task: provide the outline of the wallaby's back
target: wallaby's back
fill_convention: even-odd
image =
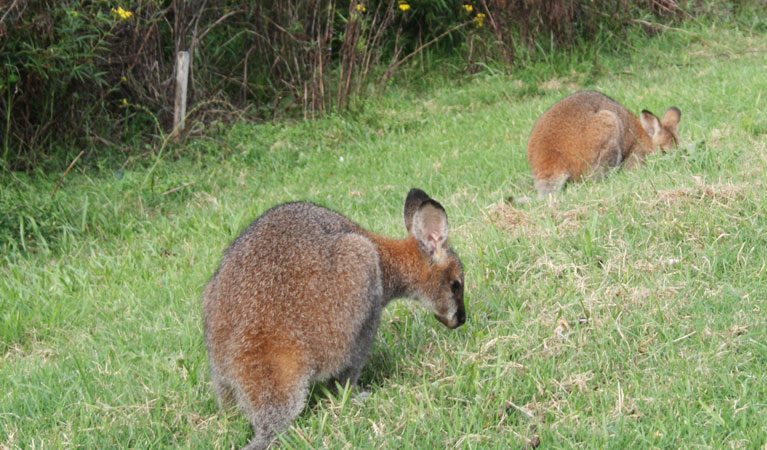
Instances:
[[[679,109],[671,108],[664,118],[663,124],[649,112],[643,111],[641,120],[617,102],[598,92],[581,92],[569,96],[556,103],[537,120],[528,142],[527,156],[535,181],[536,188],[541,196],[560,189],[569,180],[577,180],[585,176],[597,178],[606,174],[609,168],[623,164],[634,165],[659,146],[665,148],[671,140],[676,141],[676,125],[678,121]],[[673,124],[673,136],[665,126],[672,125],[672,120],[666,120],[672,113],[676,113],[676,120]]]
[[[315,372],[308,376],[320,377],[331,368],[336,367],[346,355],[351,338],[362,323],[369,305],[335,302],[358,291],[356,298],[376,298],[381,285],[360,285],[361,281],[381,279],[374,272],[378,271],[378,256],[371,242],[363,237],[358,226],[335,212],[309,203],[289,203],[270,209],[244,231],[229,248],[204,295],[203,310],[207,335],[229,339],[212,339],[208,341],[212,357],[230,359],[212,362],[228,368],[238,355],[250,352],[265,352],[263,345],[284,347],[296,364],[305,365],[312,359]]]

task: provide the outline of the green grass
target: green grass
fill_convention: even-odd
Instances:
[[[396,88],[353,112],[308,123],[232,126],[213,138],[192,142],[161,160],[146,184],[147,168],[134,163],[119,171],[91,169],[68,174],[52,201],[49,197],[61,174],[3,175],[0,213],[0,448],[166,448],[237,448],[250,439],[249,425],[235,409],[219,411],[210,392],[199,303],[202,289],[227,245],[252,220],[275,203],[301,199],[323,204],[382,234],[404,236],[401,209],[407,189],[420,186],[445,206],[450,219],[452,243],[466,267],[467,325],[448,331],[411,301],[396,301],[386,311],[361,382],[371,395],[363,404],[343,393],[335,398],[316,388],[306,409],[282,439],[286,448],[514,448],[537,436],[545,448],[762,447],[767,441],[767,218],[767,115],[767,38],[758,32],[718,25],[668,32],[618,56],[601,56],[596,73],[587,60],[533,65],[517,74],[483,73],[461,83],[435,79],[429,89]],[[535,118],[558,99],[577,89],[600,89],[635,112],[647,107],[658,115],[673,104],[682,110],[680,149],[652,157],[644,168],[614,174],[602,182],[574,184],[553,201],[508,206],[505,197],[534,194],[524,149]]]

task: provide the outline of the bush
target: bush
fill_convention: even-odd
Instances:
[[[60,168],[85,146],[90,157],[124,159],[139,147],[132,141],[164,140],[172,125],[175,53],[187,49],[192,55],[189,89],[189,130],[199,132],[212,120],[242,113],[266,119],[294,116],[312,117],[330,110],[341,110],[368,85],[383,87],[405,63],[425,50],[461,55],[467,63],[498,61],[514,65],[519,51],[534,55],[539,44],[548,52],[590,41],[597,32],[620,33],[630,25],[639,26],[652,16],[676,19],[690,14],[672,0],[342,0],[263,0],[259,1],[215,0],[192,2],[181,0],[14,0],[0,15],[0,111],[3,120],[0,164],[9,169],[28,169],[47,164]],[[696,1],[685,6],[689,10],[720,9],[719,2]]]
[[[172,30],[164,23],[167,11],[160,2],[140,2],[141,6],[131,10],[102,1],[72,0],[66,1],[16,0],[4,15],[0,30],[0,94],[0,108],[4,113],[2,161],[13,168],[28,168],[36,165],[59,148],[68,148],[67,155],[86,138],[104,143],[113,148],[119,148],[124,126],[135,117],[125,109],[128,104],[139,104],[162,115],[162,109],[156,107],[166,99],[169,88],[160,83],[171,71],[173,47],[164,44]]]

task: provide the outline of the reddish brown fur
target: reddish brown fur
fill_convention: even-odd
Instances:
[[[409,237],[400,240],[387,238],[368,232],[334,212],[312,204],[298,203],[280,205],[266,212],[242,233],[225,253],[220,267],[205,289],[202,306],[213,387],[219,400],[234,397],[252,423],[255,435],[248,448],[265,448],[276,434],[285,429],[304,406],[310,381],[330,379],[355,385],[376,332],[382,308],[394,297],[418,298],[444,325],[454,328],[465,321],[462,286],[463,274],[460,261],[447,245],[447,221],[443,208],[420,190],[411,190],[405,204],[405,221]]]
[[[419,286],[428,291],[437,291],[444,278],[457,279],[462,278],[462,268],[459,261],[454,258],[445,258],[432,262],[424,261],[420,254],[419,244],[412,235],[402,240],[391,239],[369,233],[367,237],[375,244],[378,249],[381,262],[384,297],[390,298],[402,296],[417,296],[416,292],[408,293],[407,286]],[[434,315],[446,326],[451,326],[440,318],[448,316],[448,313],[443,307],[445,305],[435,305]]]
[[[677,128],[681,113],[674,106],[667,111],[662,121],[647,111],[643,111],[641,120],[618,103],[597,92],[581,92],[564,98],[549,109],[536,122],[528,142],[527,153],[528,159],[540,198],[561,189],[567,181],[580,179],[584,177],[598,178],[605,175],[610,168],[622,165],[629,168],[641,163],[646,155],[660,148],[666,150],[678,141]]]

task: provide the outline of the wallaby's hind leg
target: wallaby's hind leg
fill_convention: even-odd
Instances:
[[[620,166],[622,159],[621,138],[623,125],[614,112],[603,110],[595,114],[594,121],[596,125],[595,129],[600,130],[600,133],[594,135],[593,141],[587,144],[596,149],[595,160],[591,162],[591,171],[589,178],[593,180],[598,180],[604,177],[614,168]]]
[[[355,387],[361,370],[371,349],[379,324],[383,303],[383,291],[377,250],[366,240],[357,235],[349,234],[339,239],[335,248],[336,254],[348,261],[355,267],[357,274],[350,284],[348,292],[353,298],[365,298],[366,310],[358,313],[355,323],[361,323],[353,339],[349,342],[348,357],[341,367],[334,373],[328,385],[332,391],[336,391],[336,382],[342,387],[348,383],[350,387]],[[337,277],[343,278],[345,268],[339,265]]]
[[[216,398],[219,408],[222,408],[231,404],[233,397],[233,389],[230,383],[222,375],[217,365],[211,360],[210,363],[210,371],[212,388]]]
[[[539,200],[544,199],[551,194],[559,193],[571,176],[568,174],[561,174],[547,179],[536,179],[534,183],[535,188],[537,191]]]
[[[379,298],[374,298],[373,303],[375,308],[370,314],[362,326],[355,340],[355,346],[352,351],[350,356],[348,365],[336,374],[330,381],[330,388],[335,389],[336,382],[342,388],[348,383],[351,388],[356,387],[360,373],[372,346],[380,318],[381,310],[380,306],[381,302]]]
[[[245,349],[233,362],[232,366],[237,380],[236,397],[244,413],[251,423],[254,431],[254,436],[245,449],[252,450],[266,449],[276,436],[287,429],[304,408],[308,395],[310,374],[302,354],[294,348],[278,345],[263,345],[258,348]]]
[[[273,400],[253,411],[248,413],[248,417],[253,427],[254,433],[253,437],[244,450],[262,450],[267,449],[277,435],[285,431],[304,408],[308,394],[308,382],[302,386],[294,386],[292,392],[280,402]]]
[[[605,141],[600,149],[599,158],[592,171],[589,177],[590,179],[595,181],[600,180],[610,173],[614,169],[619,166],[622,161],[622,155],[620,145],[617,138]]]

